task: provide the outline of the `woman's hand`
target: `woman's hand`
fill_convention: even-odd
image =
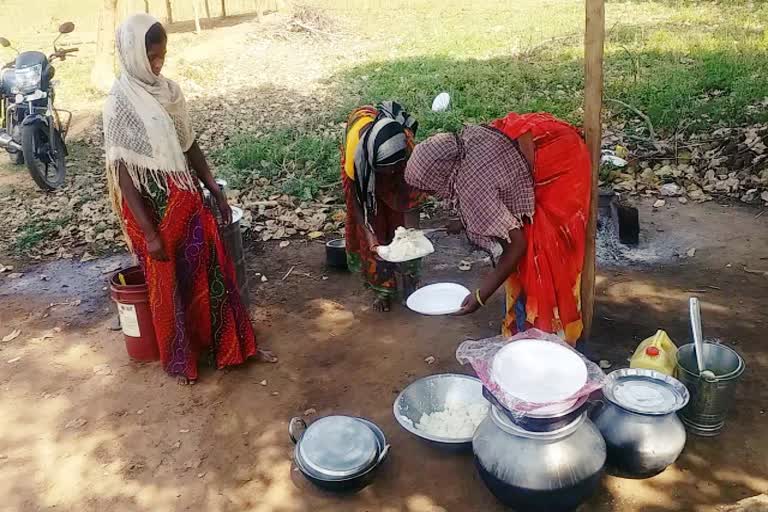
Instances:
[[[170,261],[165,251],[160,235],[156,232],[152,232],[151,234],[146,237],[146,247],[150,257],[157,261]]]
[[[225,193],[224,193],[219,190],[215,197],[216,197],[216,201],[221,217],[222,221],[224,225],[228,225],[232,223],[233,217],[232,209],[229,204]]]
[[[470,293],[464,300],[459,311],[454,314],[454,316],[462,316],[474,313],[482,306],[477,300],[476,293]]]

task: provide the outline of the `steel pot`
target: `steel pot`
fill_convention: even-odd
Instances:
[[[336,239],[326,242],[326,265],[331,268],[339,270],[347,270],[348,268],[346,249],[346,243],[344,238]]]
[[[512,423],[495,405],[488,416],[478,428],[473,439],[473,448],[476,466],[483,481],[499,501],[516,510],[535,512],[569,512],[574,510],[597,490],[603,473],[606,457],[606,445],[597,429],[584,413],[559,430],[548,432],[529,432]]]
[[[671,377],[652,370],[640,369],[625,369],[615,371],[608,375],[603,391],[605,399],[592,411],[592,419],[604,438],[607,448],[609,473],[628,478],[647,478],[659,474],[676,461],[683,449],[686,441],[685,427],[675,413],[687,404],[689,395],[683,384]]]
[[[371,483],[377,469],[386,458],[389,450],[383,431],[375,424],[362,418],[346,416],[327,416],[317,420],[308,426],[302,418],[293,418],[289,424],[289,436],[295,444],[294,455],[294,462],[305,478],[322,489],[335,492],[357,492]]]
[[[522,416],[511,414],[500,402],[489,389],[483,386],[483,396],[491,403],[498,408],[499,413],[504,415],[510,422],[526,431],[533,432],[550,432],[558,430],[570,424],[584,413],[588,407],[587,396],[582,397],[575,402],[574,405],[565,410],[549,414],[539,414],[534,411]]]

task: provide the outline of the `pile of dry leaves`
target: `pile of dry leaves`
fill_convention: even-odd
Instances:
[[[680,135],[668,140],[655,142],[651,144],[635,144],[632,148],[632,157],[626,167],[603,170],[602,176],[604,183],[612,185],[615,190],[626,194],[658,197],[660,201],[675,197],[681,204],[690,200],[702,202],[715,198],[736,200],[753,205],[768,205],[768,124],[756,124],[742,127],[721,128],[707,134],[700,134],[684,137]],[[607,139],[613,143],[624,143],[620,135],[613,133]]]

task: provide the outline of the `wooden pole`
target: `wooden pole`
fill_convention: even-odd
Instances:
[[[590,154],[591,168],[591,201],[587,229],[585,255],[581,284],[582,314],[584,326],[584,339],[588,340],[591,335],[594,311],[595,278],[596,270],[596,240],[598,201],[598,184],[601,143],[601,118],[603,87],[603,67],[605,24],[605,13],[604,0],[586,0],[585,57],[584,127],[586,142]]]
[[[167,25],[170,25],[174,23],[173,14],[172,0],[165,0],[166,10],[166,15]]]
[[[201,32],[199,9],[198,0],[192,0],[193,10],[194,10],[195,32],[196,34],[200,34]]]

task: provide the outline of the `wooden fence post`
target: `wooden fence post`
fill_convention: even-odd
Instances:
[[[585,7],[586,14],[584,68],[585,75],[584,114],[583,126],[591,163],[591,201],[587,228],[585,253],[581,284],[582,314],[585,340],[590,339],[593,321],[596,265],[596,238],[598,203],[598,185],[601,142],[601,120],[603,85],[603,67],[605,24],[605,11],[604,0],[586,0]]]
[[[173,13],[172,0],[165,0],[167,25],[169,25],[173,24],[174,20],[173,19]]]

